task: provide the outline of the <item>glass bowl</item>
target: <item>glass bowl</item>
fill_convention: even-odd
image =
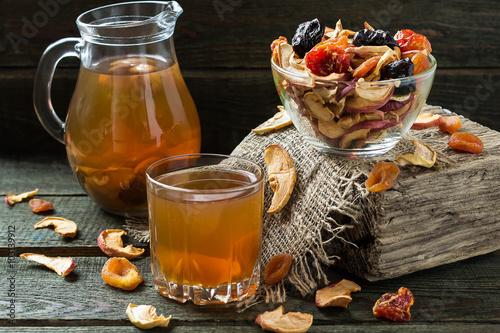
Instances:
[[[350,157],[369,157],[383,154],[395,146],[411,127],[423,107],[431,89],[437,65],[435,58],[430,54],[430,68],[419,74],[399,79],[364,82],[329,80],[311,77],[281,68],[271,59],[272,72],[277,91],[283,104],[290,116],[294,125],[305,140],[318,150],[325,153]]]

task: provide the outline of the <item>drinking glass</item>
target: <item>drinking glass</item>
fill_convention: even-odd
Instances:
[[[261,237],[263,206],[264,171],[255,163],[236,157],[213,154],[190,154],[164,159],[151,165],[146,172],[148,193],[148,204],[150,224],[151,265],[156,289],[163,295],[183,303],[190,300],[197,305],[225,303],[240,299],[255,292],[259,284],[261,247]]]

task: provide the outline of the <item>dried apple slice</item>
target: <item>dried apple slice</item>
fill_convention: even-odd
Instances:
[[[38,192],[38,188],[32,191],[22,193],[18,195],[6,195],[4,201],[9,205],[7,206],[11,207],[16,203],[18,203],[25,199],[34,195]]]
[[[271,187],[274,192],[271,204],[267,212],[270,214],[274,214],[280,211],[287,203],[292,193],[296,180],[296,171],[293,162],[285,149],[278,145],[269,145],[264,152],[264,157],[267,167],[268,179]]]
[[[435,164],[437,155],[435,150],[429,146],[413,139],[411,142],[415,145],[415,150],[413,154],[407,154],[397,157],[396,160],[400,165],[405,166],[409,164],[417,165],[429,168]]]
[[[339,145],[341,149],[342,148],[345,149],[349,148],[354,140],[362,140],[366,139],[371,129],[367,128],[365,129],[359,129],[346,133],[342,138]]]
[[[334,113],[324,105],[323,99],[317,94],[313,92],[309,92],[304,95],[303,100],[313,116],[319,119],[327,121],[334,119]]]
[[[50,226],[55,226],[55,231],[64,237],[74,238],[77,233],[77,224],[72,221],[68,220],[64,218],[56,217],[48,217],[34,225],[34,229],[44,228]]]
[[[321,308],[326,307],[342,307],[347,308],[348,304],[352,301],[351,292],[357,292],[361,290],[361,287],[352,281],[343,279],[336,283],[317,291],[315,301],[317,306]]]
[[[284,309],[282,305],[276,309],[272,311],[267,311],[264,313],[258,315],[255,321],[264,330],[273,332],[290,333],[295,332],[293,333],[306,332],[311,327],[313,320],[313,315],[297,312],[291,312],[284,314]]]
[[[70,257],[65,258],[59,257],[54,258],[43,255],[31,253],[24,253],[19,256],[25,259],[39,263],[55,271],[59,276],[65,276],[72,272],[77,266],[74,260]]]
[[[151,305],[135,305],[130,302],[127,308],[126,313],[131,322],[137,327],[141,329],[150,329],[156,327],[167,327],[172,317],[171,315],[166,318],[162,315],[161,316],[157,316],[155,307]]]
[[[127,233],[123,230],[117,229],[110,229],[102,231],[98,238],[98,245],[101,250],[106,254],[111,257],[123,257],[129,259],[134,259],[138,257],[144,253],[144,249],[134,247],[130,245],[123,247],[123,242],[121,237]]]
[[[280,111],[274,115],[274,116],[263,123],[256,128],[251,130],[255,133],[260,134],[265,133],[274,130],[278,129],[283,128],[292,124],[289,114],[283,106],[276,106]]]
[[[424,113],[426,114],[419,114],[417,118],[411,127],[411,129],[418,130],[426,129],[429,128],[439,126],[441,119],[442,115],[436,115],[428,113]]]

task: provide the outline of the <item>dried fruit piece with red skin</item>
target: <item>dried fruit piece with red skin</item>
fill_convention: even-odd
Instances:
[[[411,317],[410,311],[410,307],[414,304],[414,297],[409,289],[401,287],[396,294],[387,293],[381,296],[379,300],[378,299],[373,308],[373,314],[378,317],[382,317],[394,321],[409,321]]]
[[[25,259],[39,263],[51,269],[61,276],[65,276],[72,272],[77,266],[74,260],[70,257],[65,258],[59,257],[46,257],[48,256],[32,253],[24,253],[19,256]]]
[[[32,199],[29,201],[29,205],[31,209],[34,213],[44,212],[48,211],[53,210],[53,206],[51,202],[40,199]]]
[[[366,181],[365,185],[368,191],[373,192],[379,192],[387,190],[391,188],[395,179],[396,179],[400,172],[399,168],[397,166],[394,162],[380,162],[375,164]]]
[[[273,285],[278,283],[284,279],[288,273],[290,269],[293,259],[291,255],[286,253],[282,253],[273,257],[267,264],[265,268],[265,280],[268,285]]]
[[[460,118],[459,116],[443,116],[445,117],[441,117],[439,127],[442,130],[451,134],[453,134],[457,132],[461,127],[461,123]]]
[[[11,194],[5,196],[4,200],[9,207],[11,207],[16,203],[18,203],[29,197],[33,196],[34,195],[38,192],[38,188],[32,191],[26,192],[16,195]]]
[[[356,292],[361,290],[361,287],[352,281],[343,279],[338,282],[322,289],[316,291],[316,295],[315,300],[316,305],[321,308],[329,306],[340,307],[347,308],[349,303],[352,301],[351,292]]]
[[[397,32],[394,38],[398,42],[401,52],[405,52],[415,50],[426,50],[429,54],[433,51],[430,43],[428,39],[424,35],[418,34],[409,29],[404,29]]]
[[[418,130],[426,129],[429,128],[439,126],[440,120],[442,116],[440,115],[436,115],[428,113],[424,113],[426,114],[419,114],[417,118],[411,127],[411,129]]]
[[[350,56],[343,49],[339,47],[335,41],[326,41],[318,44],[305,55],[304,60],[306,67],[310,70],[312,74],[320,76],[327,76],[333,73],[344,73],[349,69],[350,61]]]
[[[451,137],[449,141],[449,145],[453,148],[459,150],[465,151],[471,153],[480,153],[484,150],[484,145],[482,141],[476,136],[472,134],[464,132],[457,132],[459,133],[454,133]]]
[[[279,39],[274,40],[271,45],[270,48],[271,48],[272,56],[276,64],[280,64],[279,59],[279,50],[278,45],[281,44],[286,43],[288,42],[286,38],[287,37],[280,36]]]

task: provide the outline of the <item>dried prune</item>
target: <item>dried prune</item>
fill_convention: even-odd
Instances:
[[[371,46],[381,46],[386,45],[394,49],[394,47],[399,47],[399,44],[397,42],[388,31],[378,30],[374,31],[367,29],[362,29],[357,32],[354,36],[353,41],[353,46],[364,46],[362,45]]]
[[[413,75],[414,64],[409,58],[405,58],[405,59],[394,61],[386,65],[382,73],[382,77],[385,79],[394,79],[407,77]],[[416,91],[416,81],[417,80],[413,79],[401,81],[400,86],[395,89],[394,94],[397,95],[405,95]]]
[[[320,23],[318,19],[312,19],[314,20],[304,22],[299,25],[292,40],[292,44],[294,52],[299,56],[303,58],[307,52],[320,42],[324,34],[325,29],[324,25]]]

